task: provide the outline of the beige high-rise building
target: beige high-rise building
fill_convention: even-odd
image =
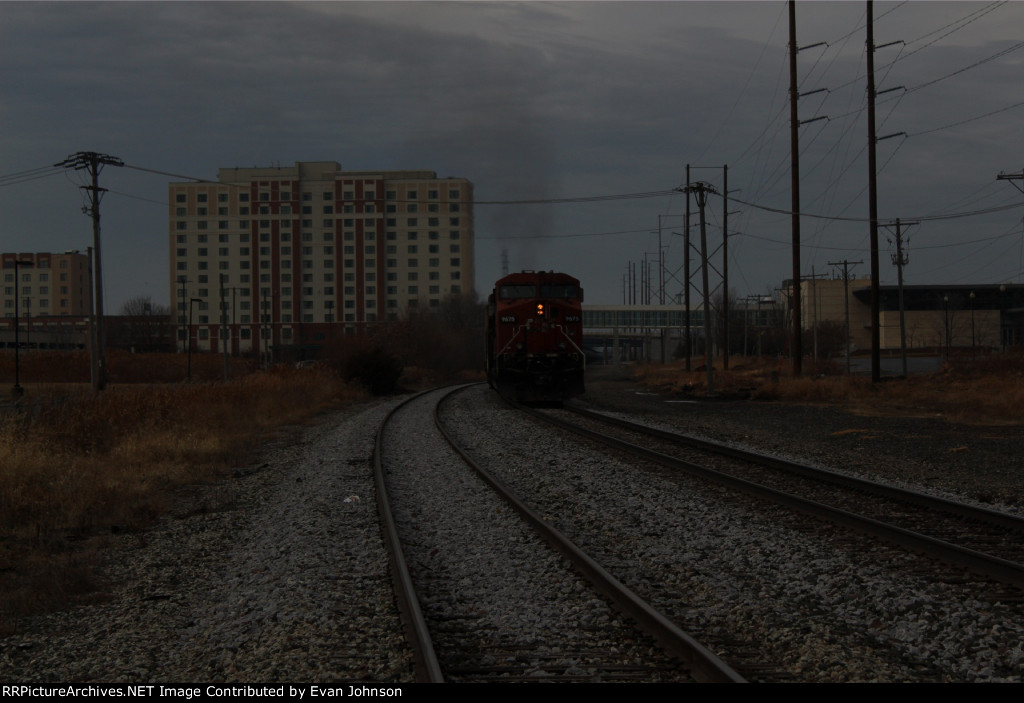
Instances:
[[[358,334],[369,325],[400,318],[415,311],[439,308],[447,298],[473,294],[474,273],[473,185],[465,178],[440,178],[432,171],[344,171],[337,162],[298,162],[292,167],[220,168],[217,182],[169,183],[170,259],[171,301],[179,331],[179,350],[189,338],[194,349],[219,349],[228,329],[231,352],[262,351],[295,345],[317,345],[345,334]]]
[[[0,308],[5,318],[14,318],[16,301],[20,309],[18,315],[23,321],[27,319],[75,316],[87,316],[90,312],[89,255],[76,252],[61,253],[0,253],[3,280],[0,289]]]

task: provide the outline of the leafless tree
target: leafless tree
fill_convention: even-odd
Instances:
[[[150,296],[136,296],[126,301],[122,306],[118,315],[128,317],[163,316],[169,315],[169,308],[159,304],[154,304]]]

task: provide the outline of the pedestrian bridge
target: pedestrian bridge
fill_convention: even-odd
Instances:
[[[604,331],[618,331],[622,333],[641,333],[646,330],[681,328],[687,324],[685,307],[681,305],[583,305],[583,325],[585,333]],[[690,309],[689,326],[694,327],[702,327],[704,322],[703,309]]]

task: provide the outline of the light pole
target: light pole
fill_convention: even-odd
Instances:
[[[976,343],[975,330],[975,317],[974,312],[975,292],[971,290],[969,297],[971,308],[971,336],[972,358],[975,352]]]
[[[943,299],[944,303],[944,316],[945,346],[946,358],[948,362],[950,351],[950,334],[949,311],[949,299],[948,295],[944,295]]]
[[[202,300],[198,298],[190,298],[189,303],[189,312],[188,327],[186,334],[188,348],[187,375],[187,379],[191,382],[192,366],[192,333],[193,309],[193,304],[199,302],[201,304]]]
[[[15,270],[15,379],[15,383],[13,389],[13,394],[17,399],[24,395],[24,390],[20,385],[20,309],[19,292],[20,282],[18,272],[20,267],[26,266],[30,267],[34,266],[33,260],[22,260],[14,259],[13,262]]]

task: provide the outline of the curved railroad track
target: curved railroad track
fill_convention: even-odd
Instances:
[[[546,680],[593,681],[743,681],[741,677],[700,644],[628,590],[527,507],[502,490],[498,481],[482,479],[467,469],[468,454],[456,454],[439,420],[430,420],[442,396],[455,391],[434,391],[411,398],[387,417],[377,435],[375,455],[379,502],[408,636],[416,651],[417,675],[420,681],[475,681]],[[547,548],[533,529],[539,527],[545,540],[570,560],[573,566]],[[582,583],[575,569],[596,585],[603,598]],[[530,527],[508,507],[535,523]]]
[[[559,427],[537,422],[484,388],[460,393],[445,405],[444,419],[475,459],[518,493],[528,496],[535,509],[652,605],[724,657],[750,681],[890,681],[1017,680],[1024,670],[1017,652],[1023,631],[1019,601],[992,596],[1000,588],[1003,596],[1019,592],[963,571],[957,577],[949,567],[842,527],[836,527],[706,480],[573,437]],[[604,426],[596,432],[604,437],[614,432]]]
[[[544,411],[518,406],[522,411],[562,429],[658,464],[699,476],[822,519],[869,534],[902,547],[991,578],[1024,591],[1024,518],[869,480],[737,447],[658,429],[576,406],[568,406],[562,411]]]

